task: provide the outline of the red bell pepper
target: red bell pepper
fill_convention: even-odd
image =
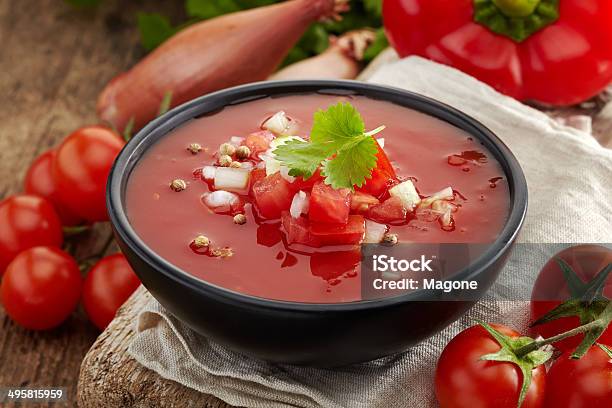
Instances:
[[[602,91],[612,81],[612,1],[594,0],[385,0],[383,4],[385,26],[391,43],[401,56],[418,55],[455,67],[487,83],[504,93],[521,100],[532,100],[551,105],[570,105],[584,101]]]

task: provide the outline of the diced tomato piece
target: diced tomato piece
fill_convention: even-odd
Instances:
[[[315,173],[309,178],[305,180],[303,177],[296,177],[295,181],[291,184],[295,191],[310,191],[316,183],[322,181],[323,177],[321,174],[320,169],[317,169]]]
[[[351,200],[351,212],[356,213],[366,213],[370,207],[378,204],[381,202],[377,198],[369,194],[357,191],[353,193]]]
[[[296,243],[318,248],[320,245],[318,241],[310,232],[308,218],[301,216],[297,218],[292,217],[289,212],[285,211],[282,215],[282,223],[286,233],[288,244]]]
[[[405,220],[407,215],[407,209],[403,205],[401,199],[398,197],[391,197],[379,204],[371,207],[368,212],[368,218],[381,223],[386,223]]]
[[[254,185],[260,180],[266,177],[266,170],[264,169],[255,169],[251,171],[251,172],[249,180],[250,186],[249,190],[252,196],[252,194]]]
[[[363,216],[359,215],[350,215],[346,225],[331,224],[311,221],[310,226],[310,233],[318,240],[321,245],[333,245],[358,244],[362,242],[365,231],[365,220]]]
[[[250,149],[251,153],[251,157],[256,158],[258,154],[264,152],[270,148],[270,143],[274,138],[274,134],[268,131],[260,131],[248,135],[244,141],[244,145]]]
[[[397,175],[386,154],[377,141],[376,143],[378,151],[376,156],[377,158],[377,167],[372,171],[371,178],[366,180],[366,184],[356,189],[359,191],[367,193],[379,198],[388,190],[388,188],[397,182]]]
[[[271,219],[280,217],[282,211],[289,209],[292,201],[293,195],[288,182],[278,172],[257,181],[253,186],[252,192],[258,210],[260,215],[265,218]]]
[[[319,181],[313,186],[309,203],[309,217],[311,221],[325,223],[346,224],[347,222],[350,210],[350,190],[346,189],[335,189],[321,181]]]

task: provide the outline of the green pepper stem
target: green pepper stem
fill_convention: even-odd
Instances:
[[[473,18],[475,22],[486,27],[494,33],[504,36],[518,43],[524,41],[532,35],[557,21],[559,17],[559,0],[473,0],[474,10]]]
[[[579,334],[583,334],[596,327],[602,323],[598,320],[582,325],[570,330],[548,338],[540,340],[536,340],[521,347],[515,350],[515,354],[520,358],[544,346],[563,340],[563,339],[575,336]]]
[[[532,15],[540,3],[541,0],[493,0],[493,2],[501,11],[505,15],[509,17],[526,17]]]

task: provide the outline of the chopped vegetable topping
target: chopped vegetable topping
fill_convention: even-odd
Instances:
[[[202,172],[201,174],[203,179],[208,181],[212,181],[215,178],[217,167],[213,166],[205,166],[202,168]]]
[[[365,220],[365,230],[364,243],[378,244],[382,241],[388,229],[386,225],[369,220]]]
[[[295,126],[295,122],[288,117],[284,111],[279,111],[267,120],[262,126],[263,129],[268,130],[279,136],[290,134],[291,132],[296,130]]]
[[[315,184],[312,189],[310,200],[309,218],[313,221],[327,223],[346,224],[349,216],[350,208],[350,190],[346,189],[335,189],[321,181]]]
[[[238,195],[227,191],[222,190],[219,190],[208,193],[205,193],[202,198],[204,203],[212,210],[217,213],[226,213],[232,211],[240,202]]]
[[[370,207],[368,213],[368,217],[376,221],[384,223],[388,223],[401,222],[405,221],[407,214],[407,210],[399,197],[391,197],[380,204]]]
[[[289,209],[293,198],[293,194],[291,190],[290,185],[279,173],[275,173],[258,181],[253,185],[252,192],[260,214],[262,217],[271,219],[280,217],[282,212]]]
[[[365,133],[365,124],[359,112],[348,102],[340,102],[324,111],[320,110],[314,114],[314,120],[309,142],[294,139],[276,147],[273,152],[278,160],[285,164],[290,169],[289,174],[293,176],[301,176],[308,178],[321,166],[326,183],[337,189],[342,188],[352,189],[356,186],[362,186],[371,175],[372,171],[376,166],[377,158],[377,145],[372,135],[381,131],[385,127],[380,127],[373,131]]]
[[[301,214],[306,214],[309,209],[309,198],[307,193],[303,191],[300,191],[294,195],[291,205],[290,209],[290,213],[292,217],[297,218],[301,216]]]
[[[351,201],[351,211],[361,213],[366,213],[371,206],[379,204],[381,202],[377,198],[369,194],[357,191],[353,193]]]
[[[389,189],[389,194],[393,197],[398,197],[407,210],[411,211],[422,201],[412,181],[407,180]]]
[[[317,241],[322,245],[360,244],[364,238],[365,232],[365,220],[363,216],[357,215],[350,215],[345,224],[335,224],[318,222],[310,221],[310,232]]]
[[[419,203],[419,207],[423,208],[431,206],[434,201],[439,200],[454,200],[454,193],[452,187],[447,187],[443,189],[424,199]]]
[[[215,173],[214,182],[215,189],[230,191],[240,193],[246,193],[248,189],[250,172],[246,169],[241,169],[230,167],[218,167]]]

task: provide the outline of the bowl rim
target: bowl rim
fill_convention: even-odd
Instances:
[[[107,211],[115,233],[125,245],[154,270],[177,283],[206,296],[259,308],[301,312],[332,311],[344,311],[379,308],[412,301],[427,301],[426,295],[432,291],[421,290],[389,297],[338,303],[313,303],[270,299],[242,293],[207,282],[177,267],[147,246],[130,224],[124,207],[125,185],[138,159],[154,142],[147,142],[152,135],[160,138],[192,119],[205,114],[211,114],[225,107],[275,95],[291,95],[312,93],[358,95],[390,102],[437,118],[457,127],[461,123],[461,129],[478,138],[493,154],[502,167],[507,178],[510,192],[510,209],[507,220],[497,238],[481,256],[455,275],[456,280],[470,280],[480,275],[500,259],[511,246],[518,234],[526,216],[528,197],[527,183],[522,168],[509,148],[490,130],[474,118],[451,106],[417,93],[398,88],[350,80],[290,80],[256,82],[225,89],[199,97],[180,105],[151,121],[129,140],[113,163],[107,183],[106,196]]]

